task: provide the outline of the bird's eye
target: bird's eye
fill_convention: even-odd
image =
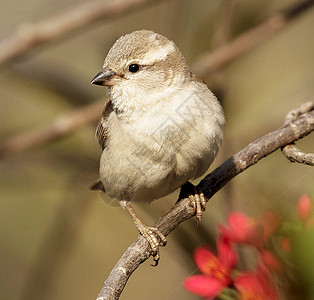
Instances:
[[[138,64],[133,64],[129,65],[129,68],[128,68],[131,73],[135,73],[139,71],[140,68]]]

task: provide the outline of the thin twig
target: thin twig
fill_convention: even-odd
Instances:
[[[276,150],[299,139],[311,133],[314,129],[314,111],[312,111],[301,115],[295,120],[288,123],[276,130],[254,141],[226,161],[203,179],[198,186],[203,192],[207,201],[228,182],[234,177],[256,163]],[[138,267],[142,263],[149,257],[149,246],[147,242],[143,237],[139,237],[126,251],[111,272],[96,300],[118,300],[130,276]],[[158,221],[155,225],[162,234],[167,235],[172,231],[182,222],[192,217],[194,213],[192,208],[189,204],[189,199],[181,199],[162,217]]]
[[[282,14],[277,15],[256,28],[249,31],[249,33],[245,33],[241,36],[229,44],[218,49],[211,53],[199,58],[196,63],[191,66],[191,70],[195,73],[200,74],[207,74],[222,68],[228,63],[251,49],[253,44],[256,45],[257,37],[251,32],[259,31],[258,28],[264,28],[264,30],[268,32],[267,28],[273,28],[272,21],[270,20],[279,19]],[[71,132],[75,131],[82,126],[79,119],[77,123],[72,121],[71,118],[76,115],[76,111],[93,110],[94,103],[82,108],[76,110],[64,117],[64,121],[68,118],[67,122],[72,123],[71,130],[55,130],[57,120],[50,125],[43,129],[38,129],[18,135],[3,142],[0,146],[0,160],[7,156],[12,155],[36,146],[48,142]],[[308,8],[309,8],[314,1],[312,0],[299,5],[298,8],[289,9],[286,15],[291,16],[298,16]],[[89,118],[81,121],[86,125],[96,121],[100,116],[102,109],[98,110]],[[263,40],[273,35],[259,35],[259,38],[263,38]],[[286,19],[285,25],[294,18],[290,17]],[[1,54],[2,50],[0,44],[0,66],[1,64]],[[211,62],[209,62],[209,57],[212,57]],[[241,51],[235,51],[236,49],[241,49]],[[99,104],[99,108],[103,105]],[[19,145],[20,142],[23,145]]]
[[[304,103],[297,108],[290,111],[287,115],[285,119],[286,124],[287,123],[296,119],[301,115],[307,112],[314,110],[314,99],[313,101],[309,101],[305,103]]]
[[[228,43],[230,39],[231,30],[234,17],[235,8],[236,2],[236,0],[224,0],[221,4],[221,8],[219,20],[213,37],[213,47],[214,49],[218,49],[223,46],[228,44]]]
[[[299,149],[293,144],[292,144],[285,146],[282,150],[283,154],[292,162],[295,162],[312,166],[314,166],[314,154],[312,153],[305,153]]]
[[[314,5],[314,0],[307,0],[271,17],[267,21],[256,27],[248,31],[228,44],[222,47],[216,51],[211,53],[209,52],[200,56],[193,66],[193,72],[200,76],[205,76],[212,72],[216,71],[250,50],[251,50],[280,31],[281,31],[293,20]]]
[[[102,0],[97,1],[93,1],[82,4],[74,8],[72,7],[64,13],[37,23],[21,25],[13,35],[7,38],[0,43],[0,67],[5,64],[30,52],[38,48],[51,42],[69,35],[81,29],[85,29],[89,25],[97,22],[101,20],[116,18],[122,14],[145,4],[164,1],[165,0],[112,0],[108,1]]]
[[[310,153],[305,153],[299,149],[293,143],[289,145],[287,145],[281,149],[283,150],[282,151],[285,156],[292,162],[296,162],[309,165],[314,166],[314,154]],[[310,101],[306,103],[305,103],[298,108],[289,112],[286,117],[286,122],[289,122],[299,117],[300,115],[310,111],[314,111],[314,101]]]
[[[101,100],[93,103],[84,107],[73,110],[68,113],[58,117],[54,121],[54,122],[43,128],[23,133],[12,138],[3,143],[0,147],[0,160],[8,156],[8,155],[12,155],[26,150],[32,147],[43,144],[49,141],[55,140],[61,137],[72,133],[80,128],[89,124],[98,119],[100,115],[104,105],[105,101]]]

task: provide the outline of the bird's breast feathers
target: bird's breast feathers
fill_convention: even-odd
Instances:
[[[110,144],[110,149],[118,149],[123,153],[123,149],[127,149],[122,157],[116,157],[114,153],[107,153],[107,163],[112,163],[119,167],[117,160],[128,160],[130,169],[133,167],[138,170],[144,166],[150,172],[150,176],[166,176],[173,173],[179,176],[186,176],[190,178],[201,176],[207,169],[214,158],[217,152],[222,139],[222,131],[223,117],[220,117],[221,108],[216,98],[206,87],[207,92],[202,91],[202,93],[196,92],[195,89],[184,89],[171,95],[167,98],[162,99],[147,110],[136,111],[136,116],[128,115],[130,116],[112,114],[108,123],[110,135],[108,141]]]

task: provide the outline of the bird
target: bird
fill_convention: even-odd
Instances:
[[[197,220],[201,220],[206,203],[204,194],[189,181],[200,177],[207,171],[217,154],[223,140],[224,113],[220,103],[201,78],[191,72],[183,55],[174,42],[162,35],[149,30],[139,30],[121,36],[109,50],[101,70],[92,80],[91,84],[108,87],[109,98],[106,102],[96,130],[96,137],[102,151],[99,170],[100,178],[91,185],[90,190],[99,190],[118,200],[120,204],[131,216],[140,234],[146,239],[150,246],[150,251],[156,266],[160,258],[159,247],[166,245],[167,241],[165,237],[157,228],[148,226],[138,218],[131,203],[144,202],[148,203],[165,196],[182,187],[186,192],[194,209]]]

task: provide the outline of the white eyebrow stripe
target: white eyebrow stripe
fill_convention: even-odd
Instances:
[[[145,55],[142,60],[143,64],[150,65],[148,64],[152,64],[157,61],[161,61],[167,58],[167,56],[171,53],[175,51],[175,48],[173,44],[171,43],[170,43],[166,45],[165,46],[154,49],[145,54]]]

